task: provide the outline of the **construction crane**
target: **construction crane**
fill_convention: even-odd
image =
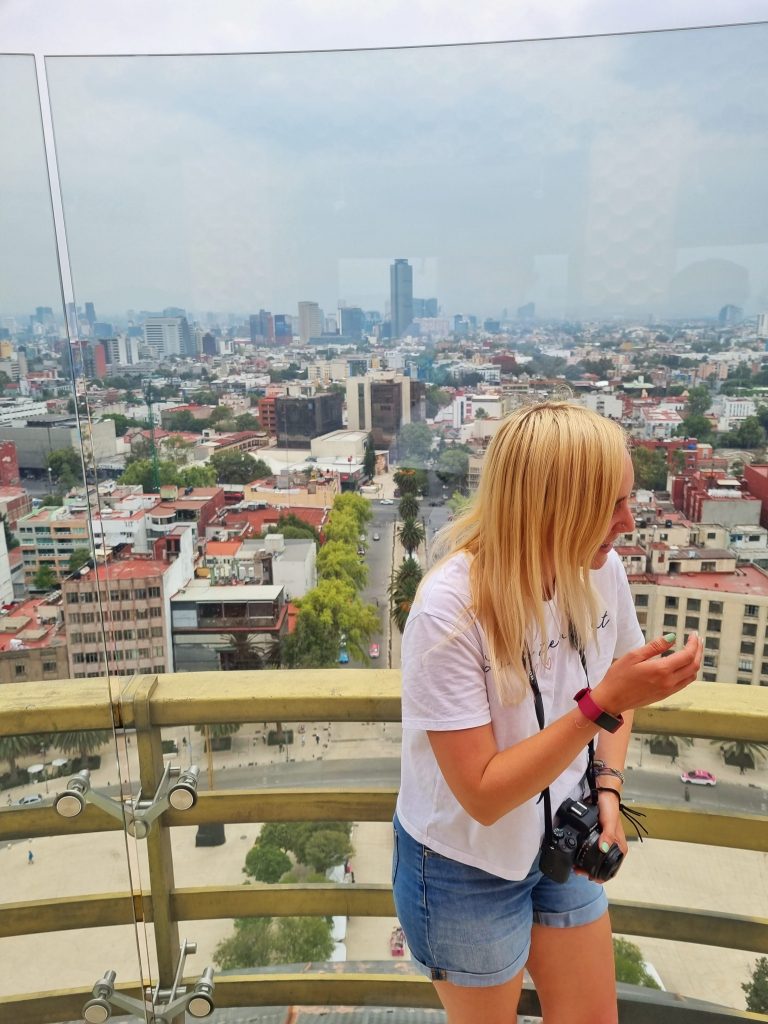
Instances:
[[[152,391],[152,380],[150,376],[144,383],[144,396],[148,412],[149,435],[150,447],[150,458],[152,466],[152,485],[155,493],[159,493],[160,489],[160,481],[159,462],[155,438],[155,427],[153,410]]]

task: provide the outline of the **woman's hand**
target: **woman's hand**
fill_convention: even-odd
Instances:
[[[672,644],[662,637],[656,639],[616,660],[593,692],[596,703],[609,713],[616,714],[655,703],[682,689],[696,679],[701,664],[703,649],[702,641],[697,633],[692,633],[683,648],[665,658],[656,657],[670,650]]]

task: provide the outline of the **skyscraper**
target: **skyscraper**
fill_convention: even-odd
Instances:
[[[193,342],[187,319],[181,315],[170,317],[148,317],[144,324],[144,338],[146,343],[152,350],[155,358],[172,355],[187,356],[194,356]]]
[[[323,314],[317,302],[308,301],[298,302],[299,324],[299,333],[300,339],[303,344],[307,343],[311,337],[319,337],[323,332]]]
[[[413,320],[413,273],[412,268],[406,259],[396,259],[390,268],[391,318],[391,338],[400,338]]]

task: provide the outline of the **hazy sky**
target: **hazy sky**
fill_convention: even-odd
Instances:
[[[297,300],[312,299],[332,313],[338,300],[384,310],[392,258],[407,257],[414,265],[414,294],[437,297],[445,311],[497,315],[533,300],[543,315],[713,314],[728,301],[754,312],[768,308],[768,66],[768,26],[754,25],[684,32],[383,51],[168,57],[59,57],[46,62],[72,275],[77,302],[94,301],[99,315],[169,306],[245,312],[266,308],[295,314]],[[32,58],[0,57],[0,138],[8,141],[0,168],[0,316],[60,303]],[[403,41],[446,38],[422,17],[437,6],[423,3],[412,32]],[[50,37],[35,42],[21,17],[16,23],[15,46],[52,52]],[[329,45],[327,29],[313,45],[306,31],[269,39],[270,46]],[[506,26],[482,18],[458,38],[492,38]],[[183,40],[145,31],[146,49],[181,49]],[[114,51],[88,22],[82,49]],[[337,39],[363,45],[360,39],[337,16]],[[78,35],[58,36],[60,53],[72,50]],[[557,31],[551,4],[549,24],[529,22],[543,33]],[[221,29],[232,49],[237,21]],[[755,16],[756,4],[742,5],[743,16]]]

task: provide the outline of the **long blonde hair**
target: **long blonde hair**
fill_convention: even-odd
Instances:
[[[527,628],[536,623],[543,638],[546,634],[543,597],[553,578],[556,582],[557,606],[566,630],[573,630],[577,643],[584,644],[594,633],[598,610],[589,575],[590,566],[606,536],[624,472],[627,441],[621,426],[591,411],[565,402],[549,402],[523,407],[507,418],[493,439],[485,457],[479,488],[472,502],[443,533],[438,544],[445,557],[462,550],[470,555],[470,606],[466,611],[482,625],[489,645],[488,654],[503,704],[517,703],[528,690],[523,663]]]

